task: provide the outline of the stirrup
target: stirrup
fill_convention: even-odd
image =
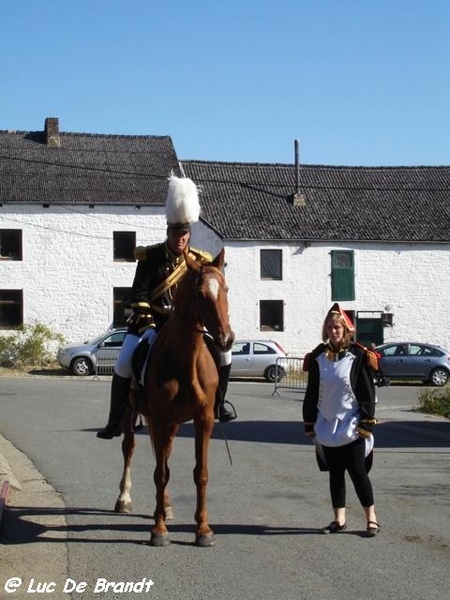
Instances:
[[[225,400],[222,404],[219,405],[217,412],[217,417],[220,422],[227,422],[237,419],[237,414],[234,406],[230,401]],[[224,406],[228,404],[231,407],[231,411]]]

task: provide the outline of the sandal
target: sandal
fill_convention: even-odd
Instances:
[[[336,521],[332,521],[329,525],[321,529],[320,532],[324,534],[334,533],[338,533],[341,532],[347,528],[347,526],[346,522],[342,525],[341,525]]]
[[[379,524],[377,522],[368,520],[370,521],[367,522],[366,535],[368,537],[373,537],[380,532],[381,528]]]

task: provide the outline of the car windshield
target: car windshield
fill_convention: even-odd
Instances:
[[[87,345],[93,345],[97,344],[104,338],[105,334],[104,333],[96,337],[91,340],[83,342]]]

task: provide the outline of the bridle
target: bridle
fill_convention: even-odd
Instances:
[[[192,317],[183,317],[176,315],[179,319],[187,323],[194,323],[192,329],[197,332],[203,334],[207,332],[214,338],[213,334],[206,326],[202,315],[201,304],[201,299],[200,288],[203,281],[203,278],[206,272],[215,272],[221,275],[220,269],[210,265],[202,265],[195,275],[191,283],[191,288],[195,309],[196,316]]]

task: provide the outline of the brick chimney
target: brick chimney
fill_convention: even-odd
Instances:
[[[45,119],[45,125],[44,136],[45,144],[50,147],[60,147],[61,144],[59,132],[59,118],[50,117]]]

